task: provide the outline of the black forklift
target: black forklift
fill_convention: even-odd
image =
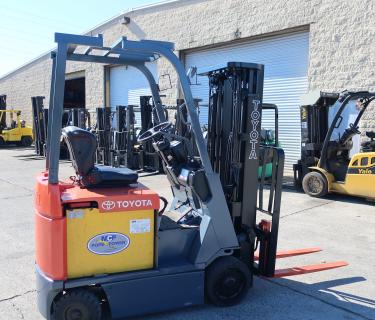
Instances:
[[[159,156],[152,146],[152,142],[147,142],[142,144],[138,144],[137,148],[139,156],[139,168],[145,172],[154,173],[163,173],[163,168],[161,160]],[[139,132],[137,132],[137,136],[142,134],[151,128],[159,124],[159,119],[157,115],[156,109],[151,95],[140,96],[140,110],[141,126]],[[164,105],[163,108],[166,121],[168,118],[168,110]]]
[[[151,143],[140,144],[137,140],[138,136],[159,123],[155,107],[152,96],[145,95],[139,97],[140,101],[139,105],[118,105],[113,109],[105,107],[101,108],[96,108],[96,124],[93,131],[97,136],[97,141],[96,164],[109,165],[113,167],[126,167],[133,170],[151,173],[158,173],[163,171],[159,157],[153,148]],[[165,107],[161,106],[165,115],[165,119],[168,119],[168,113]]]
[[[44,96],[32,96],[31,99],[33,122],[33,130],[35,153],[40,156],[46,156],[47,132],[49,116],[49,109],[44,107]],[[73,125],[83,129],[89,130],[91,127],[91,117],[87,109],[83,108],[64,108],[62,118],[62,127]],[[60,149],[60,155],[61,159],[68,159],[68,149],[63,140],[61,140]]]
[[[110,149],[110,165],[113,167],[127,166],[125,167],[135,170],[139,169],[139,153],[135,148],[137,141],[135,125],[135,106],[131,105],[126,106],[116,106],[114,115],[113,116],[112,126],[110,130],[111,134]]]

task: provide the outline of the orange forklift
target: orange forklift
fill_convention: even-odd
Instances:
[[[46,170],[37,176],[35,199],[36,266],[38,306],[44,318],[58,320],[98,320],[108,313],[112,320],[203,304],[207,300],[218,306],[229,306],[240,302],[246,295],[253,282],[253,276],[279,277],[319,271],[344,266],[345,262],[328,263],[280,270],[275,270],[276,258],[315,252],[321,249],[315,248],[276,253],[277,245],[284,152],[275,146],[260,146],[261,120],[264,66],[257,64],[229,63],[226,67],[215,71],[219,79],[221,72],[230,73],[236,92],[243,98],[232,100],[236,108],[225,107],[237,130],[232,139],[236,147],[223,161],[233,164],[231,167],[220,165],[220,158],[214,159],[217,165],[214,171],[209,157],[186,73],[181,62],[173,52],[174,44],[166,42],[145,40],[133,41],[122,38],[112,46],[104,46],[102,35],[96,37],[56,33],[57,50],[52,53],[52,77],[46,163]],[[88,131],[72,126],[61,128],[63,104],[66,61],[75,61],[133,66],[143,73],[150,84],[159,124],[138,136],[139,143],[151,141],[162,162],[173,193],[173,201],[168,211],[166,200],[137,181],[138,175],[129,169],[95,165],[94,158],[97,144],[95,136]],[[191,142],[173,133],[172,124],[166,121],[156,82],[145,64],[160,57],[166,58],[174,68],[178,76],[198,154],[192,153]],[[67,181],[59,181],[59,155],[61,133],[68,146],[76,175]],[[272,161],[272,174],[266,187],[269,192],[263,194],[265,179],[258,179],[258,166],[264,167]],[[229,171],[228,180],[222,180],[220,169],[226,167]],[[160,208],[160,199],[165,204]]]

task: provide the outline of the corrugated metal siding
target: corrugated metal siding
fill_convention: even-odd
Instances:
[[[260,63],[265,65],[264,102],[277,104],[279,110],[279,132],[281,144],[286,154],[286,171],[292,171],[292,165],[300,158],[300,121],[299,108],[301,95],[307,92],[308,86],[307,74],[308,68],[309,36],[307,32],[285,35],[258,41],[188,53],[185,58],[185,69],[195,66],[200,71],[220,66],[230,61],[235,61]],[[191,85],[194,98],[202,98],[200,119],[203,125],[207,120],[207,109],[209,89],[207,77],[198,77],[198,85]],[[262,128],[273,128],[273,118],[270,112],[264,113]]]
[[[152,95],[147,80],[140,71],[133,67],[119,66],[121,67],[112,67],[110,70],[110,108],[115,111],[115,107],[119,105],[134,105],[139,106],[139,97],[143,95]],[[157,67],[157,63],[145,63],[152,73],[156,80],[158,76]],[[135,112],[136,120],[136,127],[141,125],[140,112]]]

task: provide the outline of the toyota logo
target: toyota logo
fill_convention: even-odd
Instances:
[[[108,200],[103,202],[102,203],[101,205],[103,209],[109,211],[107,210],[111,210],[114,209],[116,204],[114,203],[116,202]]]

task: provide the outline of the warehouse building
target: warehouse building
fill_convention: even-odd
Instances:
[[[107,46],[123,35],[133,40],[150,39],[175,42],[176,53],[184,63],[186,68],[195,67],[198,73],[229,61],[237,61],[261,63],[265,65],[264,102],[277,104],[280,111],[280,139],[287,156],[287,170],[300,156],[300,124],[299,107],[301,95],[315,89],[331,91],[352,90],[375,90],[375,49],[373,41],[375,34],[374,20],[375,2],[371,0],[350,0],[336,1],[314,0],[305,1],[293,0],[233,0],[229,1],[211,0],[181,0],[164,2],[131,10],[91,30],[88,34],[93,35],[102,34]],[[149,93],[146,80],[140,73],[131,67],[115,67],[107,65],[71,63],[67,67],[65,106],[93,108],[104,106],[113,108],[117,105],[138,104],[140,95]],[[23,110],[25,119],[31,122],[31,96],[46,96],[45,105],[48,105],[51,74],[51,61],[48,53],[0,78],[0,94],[6,94],[8,105]],[[180,93],[175,83],[176,77],[171,68],[162,58],[148,64],[163,90],[164,104],[173,104]],[[203,125],[206,121],[209,90],[207,77],[197,76],[192,85],[193,96],[200,99],[200,118]],[[361,125],[368,126],[369,122]]]

